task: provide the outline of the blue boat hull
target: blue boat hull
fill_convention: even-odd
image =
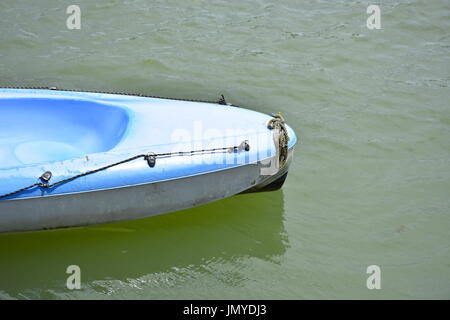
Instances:
[[[36,186],[0,199],[0,232],[29,231],[105,223],[145,217],[192,207],[243,192],[275,189],[285,178],[296,142],[295,133],[287,125],[289,157],[285,163],[279,164],[279,151],[273,131],[266,127],[272,116],[241,108],[216,104],[109,94],[47,90],[17,89],[0,89],[0,195],[31,185],[45,172],[51,171],[51,183],[79,175],[83,176],[48,188]],[[137,159],[88,175],[82,174],[140,154],[171,154],[157,158],[153,167],[143,159]],[[230,151],[189,153],[194,150],[218,150],[240,145],[245,140],[250,148],[246,150],[235,149]]]

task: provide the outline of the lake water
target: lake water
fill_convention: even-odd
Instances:
[[[70,89],[115,91],[194,99],[216,99],[222,94],[233,104],[264,112],[282,112],[300,139],[288,178],[282,190],[276,192],[240,195],[193,209],[135,221],[76,229],[0,235],[0,298],[63,299],[69,298],[199,299],[315,299],[450,298],[450,1],[378,1],[381,11],[381,30],[371,30],[366,26],[368,1],[236,1],[169,0],[151,1],[31,1],[3,0],[0,5],[0,86],[53,86]],[[81,30],[69,30],[66,26],[66,7],[77,3],[81,9]],[[66,267],[79,264],[81,271],[81,290],[67,290]],[[366,268],[377,264],[381,271],[381,289],[368,290]]]

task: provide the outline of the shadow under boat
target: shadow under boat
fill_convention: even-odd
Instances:
[[[221,263],[232,262],[236,259],[249,256],[277,263],[286,250],[287,238],[283,223],[283,195],[282,190],[271,192],[242,194],[195,208],[148,218],[112,224],[73,229],[47,231],[0,235],[0,293],[13,297],[50,298],[48,291],[67,292],[66,283],[67,277],[66,270],[69,265],[77,265],[82,269],[81,285],[100,280],[128,280],[155,273],[169,271],[175,268],[183,268],[198,269],[212,261]]]

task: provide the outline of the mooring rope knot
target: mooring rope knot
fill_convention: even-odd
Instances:
[[[279,113],[277,114],[272,114],[272,119],[268,123],[267,127],[271,130],[275,130],[274,139],[275,145],[277,149],[279,163],[279,167],[282,168],[286,163],[288,156],[288,147],[289,137],[283,116]]]

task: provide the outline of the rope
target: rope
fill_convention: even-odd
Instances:
[[[3,198],[19,193],[23,192],[24,191],[32,188],[36,186],[41,186],[42,183],[38,182],[31,185],[15,191],[5,194],[0,196],[0,199]]]
[[[6,89],[20,89],[43,90],[52,90],[70,92],[81,92],[94,93],[111,94],[133,96],[146,97],[151,98],[172,100],[181,101],[197,102],[218,104],[231,106],[232,104],[227,103],[223,95],[216,101],[196,99],[188,99],[165,97],[153,95],[148,95],[137,93],[116,92],[108,91],[85,90],[75,89],[65,89],[54,87],[35,87],[29,86],[31,87],[25,86],[8,86],[6,87],[0,87]]]
[[[279,167],[282,168],[285,164],[287,160],[288,156],[288,144],[289,138],[284,119],[281,114],[272,114],[273,118],[268,123],[268,128],[271,130],[276,130],[276,134],[274,134],[275,144],[277,146],[277,150],[279,157]]]
[[[139,154],[129,158],[92,170],[57,181],[52,183],[48,183],[52,176],[52,172],[47,171],[39,177],[39,181],[33,184],[6,194],[0,195],[0,199],[8,197],[12,195],[17,194],[37,186],[44,188],[51,188],[58,185],[74,180],[78,178],[96,173],[118,165],[133,161],[140,158],[144,158],[149,166],[150,167],[154,167],[156,163],[156,158],[159,157],[184,156],[191,156],[200,153],[228,152],[249,151],[250,147],[247,140],[246,140],[237,146],[217,148],[197,150],[163,153],[159,153],[157,154],[150,152],[146,154]]]

